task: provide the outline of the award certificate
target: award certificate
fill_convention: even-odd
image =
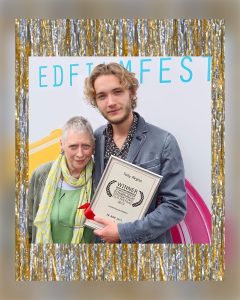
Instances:
[[[111,220],[117,223],[131,222],[140,219],[144,216],[159,185],[163,177],[159,175],[123,160],[113,156],[111,156],[105,169],[95,193],[93,197],[93,201],[91,205],[91,209],[94,213],[94,214]],[[103,225],[96,222],[90,219],[86,219],[84,225],[94,229],[103,228]]]

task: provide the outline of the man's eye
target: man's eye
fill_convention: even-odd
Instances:
[[[117,95],[120,94],[121,94],[122,91],[121,90],[117,90],[113,93]]]
[[[97,98],[97,100],[102,100],[106,97],[103,95],[98,95]]]

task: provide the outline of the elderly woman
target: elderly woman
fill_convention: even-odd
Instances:
[[[67,121],[63,129],[61,140],[61,146],[62,152],[54,162],[46,163],[35,170],[31,178],[29,190],[29,234],[31,243],[88,243],[93,242],[93,235],[91,230],[82,226],[84,219],[84,215],[83,210],[77,208],[81,205],[90,201],[92,193],[92,180],[93,162],[92,157],[94,150],[95,142],[91,125],[84,117],[74,117]]]

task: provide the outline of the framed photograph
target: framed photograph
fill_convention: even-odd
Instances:
[[[16,281],[44,280],[48,281],[77,280],[130,281],[223,280],[225,267],[224,258],[224,202],[225,188],[224,165],[224,152],[225,84],[224,80],[225,64],[224,42],[225,34],[225,22],[221,19],[60,19],[53,20],[36,19],[15,19],[16,43],[16,169],[16,191],[15,214],[16,238]],[[30,244],[28,233],[28,200],[29,182],[33,171],[41,164],[55,159],[60,150],[59,143],[63,123],[70,117],[81,114],[90,121],[95,129],[104,124],[104,120],[96,110],[83,101],[83,81],[96,64],[112,61],[118,62],[136,74],[140,83],[137,111],[154,125],[173,132],[179,143],[185,167],[188,211],[184,221],[171,228],[174,244]],[[111,195],[116,189],[115,181],[109,188]],[[141,199],[141,193],[137,192],[139,199],[132,197],[137,201]],[[141,187],[132,187],[139,191]]]

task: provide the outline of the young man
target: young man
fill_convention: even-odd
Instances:
[[[110,156],[114,155],[163,176],[163,179],[155,196],[144,218],[133,222],[117,224],[96,215],[95,221],[102,223],[105,227],[99,230],[93,232],[104,241],[112,243],[121,241],[123,243],[168,243],[172,242],[170,230],[173,226],[181,221],[184,217],[186,213],[186,196],[184,170],[181,154],[176,140],[171,134],[161,129],[146,122],[138,113],[134,112],[137,98],[136,94],[139,84],[133,73],[116,63],[100,64],[94,68],[89,78],[85,79],[85,95],[89,102],[100,111],[103,116],[108,122],[107,126],[103,126],[96,130],[95,135],[96,140],[95,157],[95,182],[98,183]]]

